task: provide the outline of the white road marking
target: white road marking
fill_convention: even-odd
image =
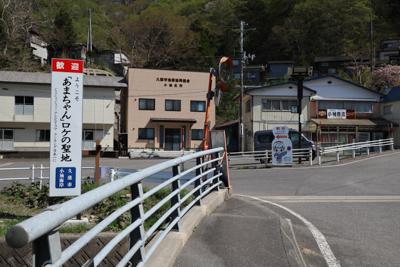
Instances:
[[[275,202],[297,202],[295,203],[315,202],[319,203],[324,202],[356,203],[373,202],[400,202],[400,196],[395,196],[257,196],[260,198],[268,201]]]
[[[5,164],[0,164],[0,167],[9,166],[7,165],[11,165],[14,163],[3,163]]]
[[[322,254],[323,255],[326,262],[329,267],[340,267],[340,265],[330,248],[330,247],[326,240],[324,236],[314,225],[299,214],[281,205],[255,197],[248,196],[237,194],[233,195],[238,196],[250,198],[276,206],[285,210],[293,215],[302,221],[307,227],[310,231],[314,237]]]

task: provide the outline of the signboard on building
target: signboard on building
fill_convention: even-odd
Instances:
[[[356,118],[356,114],[355,110],[344,110],[345,111],[345,119],[354,119]],[[328,118],[328,110],[326,109],[319,109],[318,112],[318,118]],[[344,119],[344,117],[341,116],[344,114],[338,114],[340,115],[340,119]],[[338,110],[336,109],[328,109],[331,111],[335,110],[336,111]],[[334,118],[332,113],[330,118]],[[340,109],[342,112],[343,110]],[[336,117],[335,117],[336,119],[338,118]],[[337,116],[337,113],[336,114]]]
[[[292,154],[292,142],[289,138],[289,128],[286,126],[282,125],[274,127],[273,129],[274,139],[272,143],[272,165],[275,166],[291,166],[293,165]]]
[[[344,109],[327,109],[327,118],[330,119],[346,119],[346,110]]]
[[[50,130],[51,134],[50,145],[50,168],[49,197],[64,196],[76,196],[81,194],[82,136],[83,81],[83,60],[52,59],[51,106],[51,119]]]

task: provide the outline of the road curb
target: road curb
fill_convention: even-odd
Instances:
[[[228,189],[221,189],[220,191],[211,193],[202,200],[202,206],[195,206],[180,220],[181,228],[180,232],[170,232],[163,240],[147,261],[145,265],[147,267],[160,267],[158,266],[172,267],[184,246],[203,218],[204,217],[214,212],[229,196]],[[146,247],[146,252],[150,249],[153,244],[162,233],[161,230]]]

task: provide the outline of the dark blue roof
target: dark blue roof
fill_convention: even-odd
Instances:
[[[382,101],[382,103],[384,103],[396,101],[400,100],[400,86],[396,86],[398,87],[393,87],[385,97]]]
[[[285,82],[287,83],[283,83],[275,84],[267,86],[255,88],[247,90],[246,92],[250,92],[255,91],[262,90],[275,87],[285,85],[292,84],[296,86],[297,86],[297,83],[295,82]],[[317,93],[316,91],[309,88],[305,86],[303,86],[303,91],[304,89],[309,91],[315,94]]]

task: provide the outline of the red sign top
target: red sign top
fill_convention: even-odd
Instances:
[[[52,71],[54,72],[58,72],[77,73],[83,73],[83,61],[81,60],[58,59],[53,58],[52,61]]]

